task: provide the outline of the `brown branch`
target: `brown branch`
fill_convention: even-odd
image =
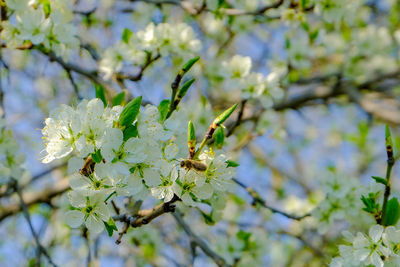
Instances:
[[[175,211],[175,205],[172,204],[181,199],[175,195],[169,202],[165,202],[161,203],[153,208],[148,210],[138,210],[137,212],[133,211],[133,215],[122,214],[122,215],[115,216],[112,218],[116,221],[126,222],[125,223],[123,230],[120,234],[120,236],[116,242],[118,245],[121,241],[122,236],[126,233],[129,227],[130,226],[134,228],[140,227],[149,223],[156,218],[166,213],[173,212]]]
[[[368,98],[368,97],[360,93],[359,90],[353,87],[349,87],[347,90],[347,93],[352,101],[356,103],[369,114],[386,122],[393,124],[400,124],[400,119],[399,106],[397,102],[397,107],[392,105],[393,109],[389,107],[392,106],[384,102],[389,102],[384,100],[378,101],[376,97],[372,98]]]
[[[141,80],[145,70],[154,62],[160,58],[161,58],[161,55],[159,54],[152,58],[151,55],[150,53],[145,63],[142,67],[141,65],[139,72],[138,73],[134,75],[121,73],[117,73],[113,76],[117,79],[115,80],[124,80],[126,79],[132,81],[137,81]]]
[[[53,166],[52,167],[37,174],[33,176],[32,177],[29,181],[22,185],[21,184],[21,189],[23,189],[35,182],[46,176],[46,175],[51,173],[56,170],[60,168],[66,167],[67,166],[67,162],[66,162]]]
[[[67,191],[69,187],[68,179],[63,179],[58,182],[50,187],[46,188],[39,192],[25,193],[21,195],[27,207],[29,207],[35,204],[44,203],[50,203],[53,198],[58,196]],[[17,213],[21,211],[21,206],[17,203],[13,203],[6,206],[0,207],[0,222],[8,217]]]
[[[200,7],[196,8],[194,5],[187,1],[162,0],[129,0],[132,2],[143,2],[151,4],[160,5],[173,5],[182,8],[183,10],[191,15],[198,15],[204,11],[214,13],[215,11],[207,8],[204,2]],[[219,11],[226,15],[233,16],[242,16],[247,15],[258,16],[262,15],[267,11],[271,9],[275,9],[280,7],[284,2],[284,0],[278,0],[278,1],[269,5],[263,6],[252,11],[248,11],[234,8],[220,8]]]
[[[268,205],[264,199],[260,197],[260,195],[253,189],[247,186],[235,178],[233,178],[233,181],[241,187],[244,188],[253,199],[253,201],[252,205],[256,205],[259,204],[265,208],[269,209],[271,212],[275,213],[280,214],[290,219],[296,220],[300,220],[312,215],[309,213],[307,213],[301,216],[299,216],[291,214],[285,212],[272,207]]]
[[[278,0],[278,1],[269,5],[266,5],[257,9],[253,11],[249,11],[232,8],[221,8],[220,11],[227,15],[232,16],[236,16],[251,15],[255,16],[258,15],[262,15],[267,11],[271,9],[275,9],[280,7],[284,2],[284,0]]]
[[[115,243],[120,245],[123,235],[126,234],[128,229],[130,225],[130,221],[127,220],[124,225],[124,226],[123,230],[119,233],[119,236]],[[142,200],[137,200],[139,201],[136,201],[133,208],[132,209],[132,217],[137,217],[138,215],[138,213],[143,202]],[[119,211],[118,210],[117,215],[119,215]],[[132,198],[129,198],[129,202],[131,199]]]

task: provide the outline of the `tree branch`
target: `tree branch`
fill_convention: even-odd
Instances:
[[[121,241],[122,235],[126,233],[129,227],[130,226],[136,228],[149,223],[156,218],[166,213],[175,211],[175,205],[172,204],[181,199],[175,195],[169,202],[165,202],[161,203],[153,208],[148,210],[138,210],[137,212],[133,211],[133,215],[129,215],[125,214],[119,215],[113,217],[114,220],[124,222],[126,223],[122,232],[123,233],[120,237],[116,242],[118,245]]]
[[[178,211],[177,211],[173,213],[172,214],[176,221],[183,229],[189,237],[191,242],[193,242],[196,246],[200,247],[205,254],[209,257],[220,267],[226,267],[231,266],[226,263],[225,259],[212,250],[205,242],[192,231],[188,224],[184,221],[182,217]]]
[[[65,192],[70,188],[69,186],[68,179],[63,179],[58,182],[50,187],[46,188],[40,192],[26,193],[22,194],[22,197],[27,207],[29,207],[35,204],[44,203],[50,203],[53,198],[58,196]],[[21,206],[17,203],[14,203],[7,206],[0,207],[0,222],[8,217],[17,213],[22,210]]]
[[[312,215],[309,213],[303,214],[305,215],[299,216],[293,215],[269,206],[264,199],[260,197],[260,195],[253,189],[247,186],[235,178],[233,178],[233,181],[240,186],[245,189],[248,193],[253,199],[253,201],[252,205],[254,205],[259,204],[265,208],[269,209],[271,212],[275,213],[280,214],[290,219],[295,220],[301,220],[307,217]]]

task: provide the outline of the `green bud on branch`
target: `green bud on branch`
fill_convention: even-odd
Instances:
[[[179,91],[177,96],[177,100],[181,100],[186,94],[188,90],[195,80],[194,78],[188,81],[183,85]]]
[[[193,158],[193,157],[195,153],[196,141],[195,129],[193,124],[192,121],[189,121],[188,126],[188,142],[189,154],[189,158]]]
[[[195,153],[193,158],[196,159],[199,155],[204,147],[206,145],[207,141],[211,139],[215,131],[222,123],[226,121],[233,112],[237,106],[237,104],[235,104],[226,110],[216,118],[210,126],[201,143],[199,147]]]
[[[232,105],[230,108],[226,110],[221,114],[214,120],[213,124],[216,124],[218,126],[222,124],[222,123],[226,121],[233,112],[237,106],[237,104]]]
[[[388,126],[389,125],[386,125],[385,132],[385,141],[386,149],[388,160],[388,161],[393,159],[393,144],[390,130]]]
[[[188,72],[191,68],[200,58],[199,55],[198,57],[194,57],[196,58],[191,59],[186,63],[182,69],[184,72]]]

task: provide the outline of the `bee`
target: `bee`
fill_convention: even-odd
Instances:
[[[181,161],[180,162],[180,166],[181,168],[185,168],[188,172],[191,169],[193,169],[200,172],[205,172],[207,168],[207,165],[199,161],[190,159],[185,159]]]

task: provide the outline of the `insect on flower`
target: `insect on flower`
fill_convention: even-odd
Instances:
[[[192,169],[196,170],[197,171],[202,172],[206,171],[207,167],[207,165],[199,161],[190,159],[185,159],[181,161],[180,162],[180,167],[184,168],[188,171]]]

